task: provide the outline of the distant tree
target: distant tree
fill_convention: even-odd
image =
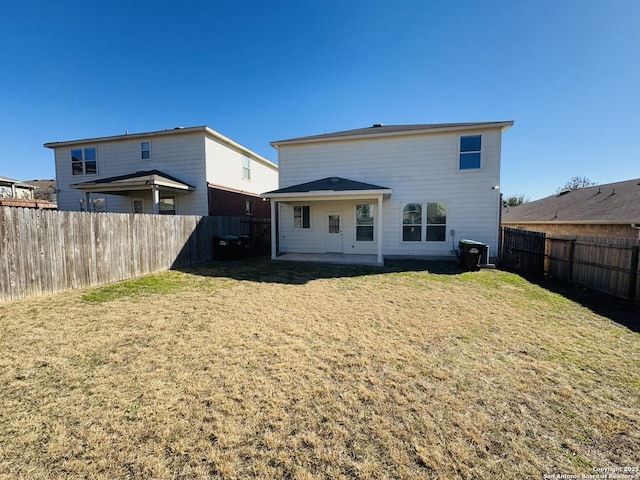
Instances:
[[[526,196],[522,195],[512,195],[507,197],[503,197],[503,206],[505,207],[512,206],[516,206],[529,202],[529,199],[524,197]]]
[[[578,189],[593,186],[598,184],[592,181],[586,177],[575,176],[565,183],[563,187],[559,187],[556,191],[556,194],[563,190],[569,189],[570,190],[574,190]]]

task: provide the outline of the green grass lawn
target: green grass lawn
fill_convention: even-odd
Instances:
[[[459,272],[454,265],[418,262],[393,262],[384,268],[297,264],[254,259],[243,262],[215,263],[182,271],[172,271],[101,287],[0,304],[0,478],[298,478],[443,478],[541,478],[545,474],[595,474],[594,468],[640,466],[640,334],[614,320],[637,321],[637,314],[620,303],[567,290],[567,296],[502,271]]]

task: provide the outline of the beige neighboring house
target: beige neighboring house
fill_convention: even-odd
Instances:
[[[573,190],[564,190],[554,195],[514,207],[503,208],[502,226],[543,232],[552,235],[571,235],[613,238],[640,239],[640,179],[629,180]]]
[[[197,126],[146,132],[47,143],[43,146],[54,150],[59,209],[65,211],[84,211],[130,213],[153,213],[174,215],[253,216],[257,218],[269,218],[270,211],[268,203],[261,200],[260,193],[278,187],[278,166],[272,162],[207,126]]]
[[[4,177],[0,177],[0,206],[24,207],[33,208],[57,208],[55,203],[38,199],[33,195],[37,187],[24,182]]]
[[[33,194],[35,187],[20,181],[4,177],[0,177],[0,198],[34,199]]]

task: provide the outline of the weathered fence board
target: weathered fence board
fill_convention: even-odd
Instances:
[[[548,237],[542,233],[504,227],[503,232],[503,239],[501,263],[506,268],[546,275],[567,282],[584,286],[630,300],[640,300],[639,263],[639,241],[630,239],[614,239],[595,237]],[[540,258],[544,259],[543,264],[538,263]]]
[[[501,264],[507,268],[532,274],[538,274],[542,275],[544,272],[545,250],[545,234],[540,232],[533,232],[505,227],[503,230],[502,240],[501,259]]]
[[[182,267],[211,260],[213,256],[213,236],[220,235],[251,233],[255,225],[262,226],[263,220],[238,217],[215,217],[119,214],[113,213],[68,212],[8,207],[0,207],[0,301],[16,299],[55,292],[67,289],[99,285],[172,268]],[[246,222],[250,231],[244,232]]]

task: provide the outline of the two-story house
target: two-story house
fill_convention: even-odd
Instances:
[[[386,126],[377,124],[372,127],[271,142],[278,151],[279,189],[262,194],[271,201],[272,237],[272,259],[287,253],[331,253],[374,255],[380,265],[385,256],[438,258],[454,256],[458,239],[470,239],[488,244],[490,257],[497,256],[499,236],[500,196],[499,189],[502,133],[513,125],[513,121]]]
[[[63,210],[78,210],[135,213],[241,216],[253,215],[266,218],[270,215],[268,202],[263,202],[260,193],[278,187],[278,167],[274,163],[206,126],[200,126],[151,132],[47,143],[43,146],[54,149],[58,192],[58,209]]]

